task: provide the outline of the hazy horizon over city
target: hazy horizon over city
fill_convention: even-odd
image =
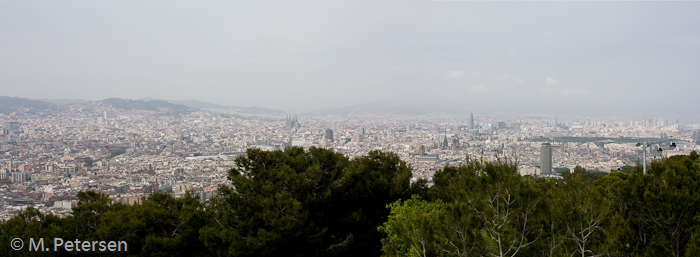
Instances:
[[[28,254],[72,256],[73,251],[137,256],[558,256],[695,256],[700,248],[700,58],[700,1],[438,0],[406,1],[181,1],[55,1],[5,1],[0,9],[0,226],[0,255],[21,256]]]
[[[387,115],[421,115],[433,113],[441,113],[457,115],[468,115],[473,112],[479,115],[507,114],[511,115],[551,117],[569,117],[590,118],[610,120],[639,120],[659,118],[674,121],[678,120],[682,124],[695,124],[700,123],[700,116],[691,110],[672,112],[667,112],[641,107],[637,108],[633,106],[623,111],[618,111],[607,109],[603,106],[586,110],[571,110],[561,106],[555,106],[551,108],[528,108],[516,109],[497,105],[490,108],[469,108],[465,106],[460,106],[456,103],[446,103],[422,101],[377,101],[344,106],[330,106],[308,110],[279,110],[260,105],[242,106],[234,103],[220,104],[192,99],[168,99],[153,97],[134,99],[111,97],[103,99],[36,99],[25,97],[12,97],[16,99],[37,100],[55,104],[65,105],[85,101],[102,101],[108,99],[118,99],[142,101],[152,101],[157,100],[196,109],[235,109],[242,113],[251,112],[244,109],[253,109],[256,114],[290,115],[295,114],[306,116],[315,116],[338,115],[342,116],[374,114]]]
[[[9,3],[0,12],[0,55],[0,89],[6,95],[43,99],[56,98],[98,100],[113,97],[135,99],[150,97],[175,100],[194,99],[221,105],[258,106],[290,112],[306,112],[327,108],[380,103],[432,111],[473,111],[603,115],[620,115],[638,117],[662,116],[684,120],[700,120],[693,111],[698,109],[700,53],[700,2],[471,2],[449,1],[318,3],[304,1],[253,3],[213,2],[195,5],[177,1],[166,4],[125,1],[85,3],[44,1],[39,4]]]

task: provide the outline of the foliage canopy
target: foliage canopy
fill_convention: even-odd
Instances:
[[[469,159],[462,167],[446,167],[434,174],[432,187],[425,187],[425,180],[410,184],[411,168],[395,154],[375,150],[354,160],[326,149],[289,148],[276,151],[247,150],[248,156],[236,159],[236,166],[227,173],[231,184],[220,187],[217,197],[204,201],[189,193],[179,198],[160,192],[153,192],[139,204],[130,206],[112,202],[106,194],[88,191],[78,193],[79,202],[73,209],[72,215],[65,218],[44,214],[31,207],[11,219],[0,223],[0,242],[9,242],[14,238],[54,238],[115,241],[128,241],[130,251],[113,256],[502,256],[695,256],[700,249],[700,157],[694,152],[689,155],[657,159],[650,164],[646,176],[639,165],[605,175],[577,167],[560,179],[541,178],[518,175],[516,163],[506,160],[486,162]],[[12,251],[7,243],[0,256],[74,256],[67,252],[38,252]]]

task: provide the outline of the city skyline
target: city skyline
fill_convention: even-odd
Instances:
[[[178,113],[187,109],[191,111],[208,109],[245,114],[258,114],[278,116],[292,116],[298,114],[304,116],[344,116],[383,115],[418,116],[428,114],[439,114],[462,115],[467,119],[473,120],[474,110],[462,108],[452,108],[441,106],[422,107],[408,104],[388,103],[372,103],[320,109],[304,112],[276,110],[259,106],[245,107],[247,106],[222,105],[190,99],[186,100],[176,100],[153,98],[132,99],[114,98],[109,98],[101,100],[71,99],[33,99],[29,98],[0,96],[3,101],[10,99],[10,104],[0,102],[0,113],[8,114],[13,110],[22,106],[30,107],[40,112],[42,108],[49,108],[53,105],[66,107],[75,104],[94,102],[109,102],[108,105],[118,104],[114,107],[119,109],[142,108],[161,106],[163,108],[176,108]],[[638,111],[634,110],[630,112],[597,114],[588,112],[579,112],[563,111],[556,109],[535,111],[531,112],[514,110],[510,111],[495,109],[478,110],[480,115],[518,115],[526,117],[549,117],[553,119],[556,125],[557,115],[574,119],[636,120],[655,120],[660,119],[681,124],[695,124],[700,123],[700,115],[692,112],[678,113],[650,112],[646,110]],[[41,101],[46,106],[40,106],[31,101]],[[137,104],[131,107],[126,103]],[[29,102],[22,104],[23,99]]]
[[[216,109],[179,112],[167,107],[147,105],[142,101],[81,101],[67,105],[50,105],[49,109],[21,108],[8,113],[0,112],[0,225],[6,231],[30,231],[22,228],[33,227],[70,234],[85,221],[86,208],[107,209],[98,223],[111,227],[133,226],[136,233],[114,228],[113,238],[129,244],[131,252],[152,250],[139,241],[163,231],[159,224],[167,224],[172,231],[186,231],[192,235],[205,235],[201,227],[238,229],[241,223],[221,225],[215,215],[240,213],[226,208],[237,202],[241,208],[286,212],[281,206],[304,205],[299,200],[306,200],[321,209],[334,210],[353,202],[364,209],[368,203],[376,202],[375,210],[384,210],[391,201],[398,207],[398,200],[374,202],[391,194],[387,190],[400,185],[398,192],[409,192],[408,188],[421,188],[413,192],[449,189],[447,196],[462,195],[483,197],[492,192],[502,192],[462,206],[478,215],[473,206],[485,206],[499,195],[502,204],[527,203],[531,211],[518,207],[505,209],[528,215],[539,210],[544,223],[532,222],[533,230],[550,227],[550,220],[562,220],[562,228],[568,224],[566,219],[545,219],[554,213],[527,199],[556,204],[563,203],[572,196],[596,196],[597,208],[588,197],[580,205],[589,213],[617,210],[616,205],[597,197],[615,196],[609,192],[636,192],[645,196],[659,189],[659,183],[647,183],[652,190],[637,190],[642,181],[664,180],[671,184],[663,187],[681,192],[694,192],[699,176],[700,124],[683,124],[663,118],[622,120],[594,119],[575,117],[496,114],[488,116],[478,112],[473,116],[436,113],[420,115],[397,115],[375,114],[340,116],[312,116],[255,114]],[[5,234],[3,241],[28,240],[29,252],[34,244],[27,234]],[[672,195],[676,202],[686,203],[689,198],[679,194],[656,194],[658,203],[669,203],[663,196]],[[202,242],[201,237],[166,234],[161,238]],[[200,244],[193,252],[216,251],[221,246]],[[392,218],[381,218],[367,228],[373,232],[378,227]],[[190,217],[205,217],[204,221],[188,218],[172,223],[186,211]],[[22,244],[12,243],[13,250],[21,257]],[[646,175],[641,174],[640,162],[649,164]],[[557,211],[558,215],[575,218],[570,211]],[[180,244],[166,244],[155,250],[170,249]],[[693,215],[687,215],[678,222],[693,222]],[[230,196],[251,201],[242,202],[225,200]],[[347,200],[353,194],[367,200]],[[145,222],[122,222],[124,217]],[[649,208],[648,203],[626,200]],[[268,203],[270,207],[259,208],[257,203]],[[42,226],[40,222],[52,222],[56,225]],[[249,198],[252,189],[261,193]],[[148,236],[129,237],[142,232]],[[27,226],[26,217],[35,217]],[[351,218],[359,212],[347,211]],[[368,254],[354,254],[349,256],[375,256]],[[289,217],[300,217],[295,210]],[[324,220],[330,220],[327,215],[318,215]],[[184,224],[193,220],[195,226]],[[23,229],[8,229],[9,225]]]
[[[4,95],[41,99],[56,98],[98,100],[112,97],[139,99],[148,97],[177,100],[193,99],[222,105],[259,106],[291,112],[358,105],[383,103],[434,110],[547,112],[552,110],[593,115],[678,116],[681,120],[696,119],[699,74],[695,72],[700,65],[700,17],[700,2],[466,2],[457,1],[326,3],[296,2],[236,3],[215,2],[193,5],[184,2],[146,3],[132,1],[92,3],[43,1],[31,4],[22,2],[10,3],[0,11],[0,52],[4,57],[0,62],[0,87]]]

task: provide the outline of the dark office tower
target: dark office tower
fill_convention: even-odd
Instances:
[[[361,132],[363,136],[367,134],[365,134],[365,129],[366,128],[362,127],[362,131]]]
[[[473,113],[470,113],[470,116],[469,127],[471,130],[475,129],[474,117]]]
[[[331,129],[326,129],[325,134],[325,139],[330,140],[328,141],[333,141],[333,130]]]
[[[20,133],[20,126],[19,122],[10,122],[9,124],[9,128],[11,133]]]
[[[448,147],[448,141],[446,137],[446,136],[445,134],[444,139],[442,144],[442,148],[445,149]]]
[[[543,143],[541,146],[541,170],[540,174],[544,175],[547,174],[552,174],[552,148],[551,144],[547,143]]]

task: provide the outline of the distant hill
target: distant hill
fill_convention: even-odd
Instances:
[[[226,106],[221,105],[205,102],[199,101],[197,100],[192,99],[188,100],[163,100],[171,103],[176,104],[184,105],[189,107],[199,109],[220,108],[229,108]]]
[[[250,107],[228,106],[222,105],[209,103],[191,99],[189,100],[163,100],[175,104],[179,104],[198,109],[223,109],[230,110],[241,113],[258,114],[263,114],[284,115],[287,113],[279,110],[257,107]]]
[[[337,115],[342,116],[353,115],[376,114],[412,115],[417,115],[438,112],[460,113],[463,111],[458,109],[441,108],[437,106],[427,106],[423,104],[407,102],[407,103],[376,102],[372,103],[353,105],[342,107],[333,107],[299,113],[300,115],[309,116],[316,116]]]
[[[243,107],[231,106],[227,108],[235,111],[243,113],[256,114],[263,114],[282,115],[286,115],[287,113],[283,111],[272,109],[265,108],[261,107],[254,107],[256,106],[250,107]]]
[[[30,109],[30,112],[42,111],[50,108],[53,104],[44,101],[12,97],[0,96],[0,113],[8,114],[20,110],[18,109],[26,108]]]
[[[115,108],[129,110],[133,109],[138,110],[158,111],[159,109],[168,108],[171,113],[189,113],[196,109],[218,109],[227,110],[240,113],[257,114],[286,115],[286,112],[278,110],[259,107],[250,107],[228,106],[204,102],[192,99],[188,100],[166,100],[151,98],[144,98],[136,100],[117,98],[109,98],[98,102],[112,106]],[[89,101],[81,99],[43,99],[37,100],[22,98],[0,96],[0,113],[9,113],[14,112],[22,108],[29,108],[33,111],[44,110],[56,105],[69,105],[73,103]]]
[[[84,102],[88,100],[78,99],[37,99],[39,100],[50,103],[62,105],[66,105],[71,104],[77,102]]]
[[[179,104],[175,104],[160,100],[135,100],[116,98],[111,98],[100,101],[100,102],[118,109],[133,110],[143,110],[161,112],[167,109],[169,113],[176,114],[188,113],[192,112],[192,108]]]

